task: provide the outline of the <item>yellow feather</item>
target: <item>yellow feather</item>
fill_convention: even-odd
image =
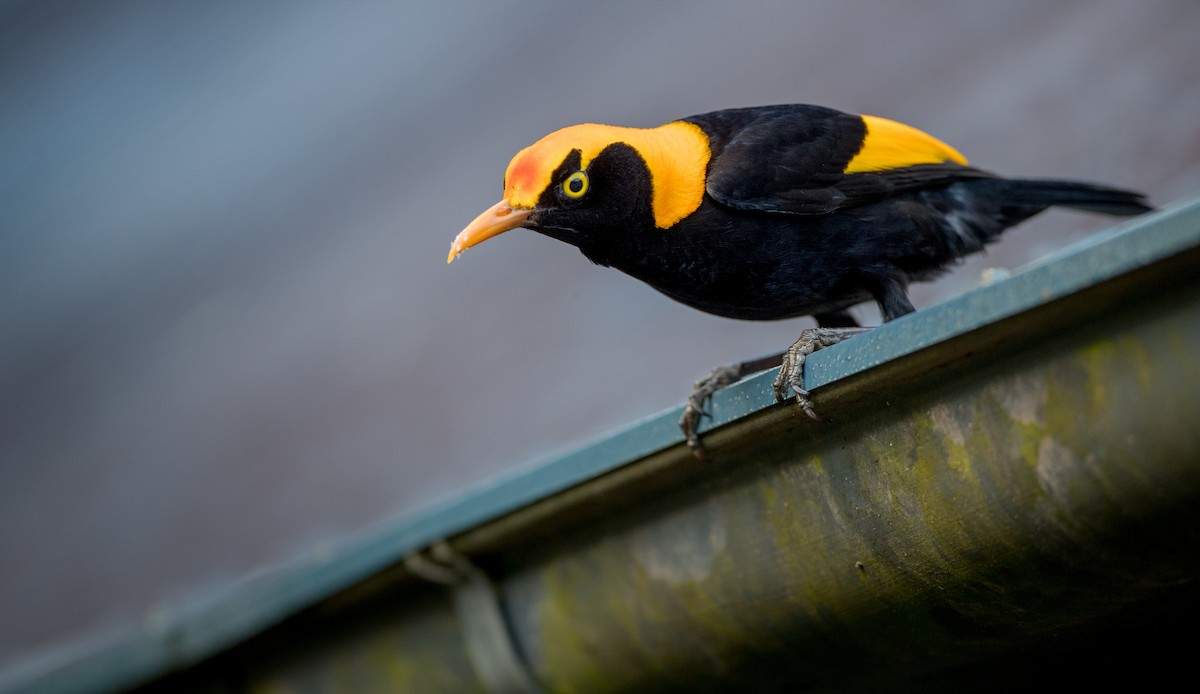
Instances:
[[[711,153],[707,136],[697,125],[683,122],[673,122],[654,128],[630,128],[589,123],[567,127],[552,133],[519,152],[509,164],[505,178],[505,197],[513,207],[532,208],[551,182],[553,172],[573,150],[580,150],[583,169],[605,148],[618,142],[630,145],[641,155],[650,173],[652,189],[652,207],[657,227],[668,228],[697,209],[703,201],[706,169]]]
[[[943,142],[913,127],[887,119],[866,115],[861,116],[866,126],[866,134],[862,147],[845,168],[845,174],[886,170],[922,164],[937,164],[951,161],[966,165],[968,160],[956,150]]]

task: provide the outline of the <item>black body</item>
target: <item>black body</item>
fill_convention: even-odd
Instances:
[[[541,197],[528,227],[577,246],[591,261],[622,270],[685,304],[716,315],[749,320],[772,320],[811,315],[828,328],[855,325],[845,309],[867,300],[877,301],[886,322],[914,310],[906,294],[908,282],[932,279],[963,256],[979,251],[1008,228],[1054,204],[1122,216],[1149,211],[1140,194],[1087,183],[1007,179],[952,162],[845,175],[846,165],[862,146],[865,129],[862,118],[819,106],[793,105],[729,110],[683,119],[700,126],[709,137],[711,150],[704,201],[696,211],[667,229],[656,228],[650,206],[650,173],[638,152],[621,142],[604,149],[587,167],[592,186],[585,200],[569,200],[552,184]],[[560,165],[553,179],[556,184],[579,166],[578,155]]]

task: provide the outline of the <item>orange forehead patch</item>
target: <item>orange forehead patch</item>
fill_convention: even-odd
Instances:
[[[532,208],[545,190],[551,185],[552,174],[574,150],[579,150],[583,170],[608,146],[617,143],[625,143],[636,149],[645,162],[650,173],[652,190],[652,206],[656,224],[660,228],[667,228],[697,209],[703,200],[706,167],[711,153],[707,137],[699,127],[690,123],[674,122],[655,128],[644,129],[592,124],[575,125],[554,132],[520,151],[511,161],[505,175],[505,198],[513,207]]]
[[[539,191],[543,190],[549,181],[549,175],[558,165],[546,165],[543,151],[530,147],[523,150],[511,161],[505,176],[505,198],[509,200],[510,204],[517,204],[515,198],[525,199],[535,189]],[[544,173],[546,181],[541,181],[539,175]],[[519,206],[533,206],[520,204]],[[536,195],[533,201],[536,202]]]

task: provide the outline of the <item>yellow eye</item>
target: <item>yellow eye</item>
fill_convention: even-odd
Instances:
[[[582,171],[576,171],[566,178],[563,182],[561,188],[564,194],[569,198],[574,199],[578,199],[585,195],[589,187],[588,175]]]

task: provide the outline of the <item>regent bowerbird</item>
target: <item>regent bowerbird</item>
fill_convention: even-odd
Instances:
[[[1054,205],[1120,216],[1151,210],[1140,193],[1087,182],[1005,178],[972,166],[956,149],[917,129],[892,120],[802,104],[726,109],[684,118],[651,128],[628,128],[588,123],[562,128],[518,152],[507,167],[502,200],[478,216],[453,241],[448,262],[475,244],[519,226],[576,246],[591,262],[621,270],[684,304],[721,317],[760,321],[812,316],[819,327],[802,330],[800,339],[781,355],[719,368],[695,386],[679,422],[693,451],[702,452],[697,427],[712,393],[750,373],[782,363],[773,387],[780,402],[790,393],[810,416],[817,417],[803,383],[803,363],[807,354],[863,331],[847,310],[859,303],[875,301],[885,323],[915,310],[906,292],[910,282],[934,279],[963,257],[980,251],[1008,228]]]

